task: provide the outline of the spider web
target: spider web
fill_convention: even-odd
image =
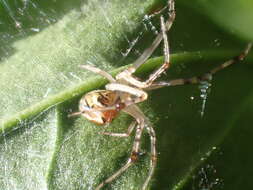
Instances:
[[[126,47],[130,47],[133,43],[121,37],[132,38],[125,32],[127,28],[132,30],[139,21],[136,13],[140,10],[144,11],[145,7],[141,8],[140,3],[132,15],[127,14],[128,10],[124,10],[122,6],[115,5],[106,1],[101,2],[97,1],[74,1],[65,2],[59,1],[47,1],[39,2],[34,0],[14,1],[1,0],[0,27],[0,39],[1,43],[0,52],[0,67],[1,71],[0,82],[1,87],[0,120],[1,127],[9,117],[34,105],[84,80],[92,74],[77,69],[78,64],[91,63],[108,70],[120,66],[114,62],[119,60],[126,61],[133,59],[135,55],[131,58],[122,56],[121,53]],[[98,163],[103,157],[99,158],[92,163],[90,158],[94,156],[94,148],[98,149],[95,136],[88,152],[87,141],[76,141],[82,137],[87,140],[87,135],[93,128],[89,128],[90,124],[88,124],[85,135],[76,136],[82,123],[66,125],[62,123],[68,120],[62,116],[65,112],[77,109],[70,106],[59,112],[59,106],[55,108],[53,103],[48,109],[41,112],[31,119],[23,121],[10,131],[1,133],[0,176],[0,187],[6,189],[47,189],[52,187],[56,189],[71,189],[78,185],[86,189],[94,187],[94,179],[101,167],[103,171],[103,162]],[[124,141],[121,151],[110,153],[124,155],[129,146],[129,141]],[[67,128],[71,125],[76,131],[71,130],[63,136],[59,135],[63,130],[63,125]],[[83,157],[84,154],[89,155],[88,162],[81,158],[75,162],[76,157]],[[74,143],[79,143],[84,148],[78,149],[79,153],[74,153],[78,146]],[[93,163],[97,164],[96,170],[88,170]],[[82,38],[86,39],[85,48],[81,42]],[[84,26],[92,22],[98,25],[90,24],[93,28]],[[73,183],[62,180],[67,178],[72,179]],[[126,26],[114,27],[121,22]],[[99,53],[93,54],[95,45]],[[120,122],[120,126],[126,126],[125,122]],[[121,15],[116,8],[122,9]],[[78,175],[87,177],[78,179]],[[130,16],[137,16],[131,21]],[[118,47],[114,48],[115,43],[119,43]],[[94,32],[99,38],[93,37]],[[97,138],[100,145],[101,138]],[[113,167],[112,161],[109,167]],[[147,2],[146,7],[151,3]],[[54,33],[58,35],[49,35]]]
[[[116,7],[106,0],[102,2],[96,1],[37,1],[33,0],[13,1],[1,0],[0,25],[0,38],[1,42],[0,53],[0,72],[1,97],[0,108],[0,125],[5,118],[15,114],[40,101],[82,82],[93,74],[78,70],[78,64],[90,63],[107,71],[132,62],[149,43],[156,34],[159,27],[159,22],[145,14],[145,8],[153,2],[126,4],[132,8],[126,10],[122,8],[124,5]],[[53,103],[50,109],[39,113],[32,120],[24,121],[20,124],[23,129],[16,130],[1,136],[0,161],[0,186],[5,189],[91,189],[105,177],[110,175],[123,163],[131,148],[132,139],[111,139],[96,135],[102,128],[96,128],[91,124],[80,118],[72,120],[66,117],[67,113],[77,110],[78,98],[55,108]],[[174,89],[165,93],[159,91],[154,95],[151,108],[146,105],[142,106],[150,119],[163,130],[158,133],[161,141],[166,141],[168,146],[159,148],[165,156],[159,155],[164,166],[170,166],[163,174],[170,174],[170,181],[163,179],[164,184],[177,181],[181,173],[186,169],[180,166],[191,166],[191,160],[184,159],[194,152],[205,151],[198,147],[200,141],[197,137],[203,135],[189,125],[188,121],[195,119],[196,123],[200,122],[195,112],[190,115],[185,115],[187,105],[191,93],[187,93],[188,99],[182,96],[182,103],[176,102],[178,95],[186,94],[184,90]],[[145,178],[149,159],[147,153],[142,161],[125,175],[114,183],[112,187],[116,189],[136,189],[136,186],[140,186]],[[115,123],[109,126],[108,130],[115,130],[124,131],[130,120],[127,116],[121,116]],[[206,102],[207,86],[204,86],[203,98]],[[189,138],[191,133],[193,137],[192,142],[183,140]],[[187,145],[192,143],[196,149],[192,150]],[[199,105],[190,110],[201,110]],[[164,178],[161,171],[157,178]],[[180,38],[183,42],[186,38],[180,34]],[[158,50],[155,54],[161,55],[162,50]],[[175,151],[181,151],[176,158]],[[166,105],[169,99],[173,103]],[[173,116],[174,112],[181,113]],[[136,11],[130,15],[129,11]],[[181,118],[176,121],[175,116]],[[51,37],[48,33],[55,34]],[[183,22],[183,28],[187,28]],[[166,161],[170,159],[170,164]]]
[[[37,91],[36,85],[29,87],[28,83],[32,84],[32,78],[37,79],[33,75],[33,70],[24,71],[24,68],[18,67],[23,63],[22,56],[19,56],[19,52],[27,48],[27,51],[31,51],[27,47],[18,45],[20,42],[30,38],[58,21],[64,13],[59,14],[57,7],[52,7],[57,3],[48,3],[49,9],[46,4],[28,0],[20,1],[16,1],[0,0],[0,39],[1,45],[0,49],[1,87],[1,95],[3,98],[1,102],[0,117],[0,124],[6,116],[10,116],[15,113],[34,103],[40,99],[41,95],[35,91]],[[10,190],[11,189],[47,189],[47,184],[45,178],[50,162],[50,158],[54,152],[57,127],[56,125],[55,110],[44,111],[31,121],[23,121],[20,125],[22,128],[9,133],[5,133],[1,135],[0,140],[1,146],[0,163],[0,185],[2,189]],[[20,57],[15,65],[11,60],[15,59],[15,55]],[[41,67],[42,65],[34,59],[34,66]],[[50,94],[50,85],[45,92]],[[47,86],[48,84],[46,81],[44,81]],[[19,81],[23,81],[21,84]]]

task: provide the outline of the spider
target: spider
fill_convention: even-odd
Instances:
[[[168,86],[172,86],[190,84],[196,84],[205,81],[210,81],[213,74],[233,64],[243,60],[250,50],[252,45],[250,42],[244,51],[239,55],[225,62],[219,66],[202,75],[196,77],[176,79],[169,81],[164,81],[154,82],[163,72],[170,67],[170,57],[169,46],[166,32],[170,30],[175,18],[174,0],[168,0],[168,10],[169,18],[165,23],[163,16],[160,16],[161,30],[152,43],[132,65],[118,74],[114,78],[108,73],[95,67],[88,65],[81,65],[80,67],[98,74],[106,78],[110,82],[105,86],[105,90],[94,90],[84,95],[81,99],[79,105],[79,112],[72,113],[68,116],[82,115],[90,121],[100,125],[104,125],[112,122],[113,119],[122,111],[132,116],[134,120],[130,125],[125,133],[102,132],[101,134],[117,137],[129,137],[135,128],[135,136],[131,153],[125,164],[121,168],[108,178],[99,184],[94,190],[98,190],[113,181],[137,161],[140,154],[141,138],[144,130],[146,130],[150,137],[151,145],[150,168],[146,179],[142,186],[142,190],[146,189],[154,173],[157,162],[156,137],[154,129],[148,119],[139,108],[136,104],[144,101],[149,97],[146,91]],[[138,68],[151,56],[162,40],[164,43],[164,63],[157,69],[150,74],[147,80],[141,81],[134,76],[133,75]]]

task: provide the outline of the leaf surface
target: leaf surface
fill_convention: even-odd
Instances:
[[[0,13],[0,21],[8,26],[1,31],[1,39],[4,43],[1,50],[0,75],[1,100],[0,104],[1,144],[0,186],[6,189],[91,189],[123,165],[130,153],[133,137],[123,139],[104,136],[97,134],[104,130],[121,132],[125,130],[132,120],[129,116],[122,114],[106,128],[94,125],[83,118],[67,118],[68,113],[78,110],[78,101],[83,94],[93,89],[102,88],[107,81],[89,72],[78,69],[80,64],[92,64],[110,72],[114,75],[138,57],[133,51],[141,51],[148,46],[155,36],[151,29],[152,25],[159,31],[159,15],[148,21],[143,21],[145,14],[149,14],[160,7],[165,3],[150,1],[142,2],[94,1],[77,1],[73,4],[58,2],[54,4],[33,2],[36,6],[25,8],[24,17],[17,17],[18,13],[14,4],[1,2],[2,9],[8,13],[6,18]],[[252,64],[240,64],[227,69],[217,74],[212,82],[211,91],[208,95],[203,117],[199,116],[203,105],[198,86],[182,86],[160,89],[150,93],[149,100],[139,105],[154,125],[157,135],[159,159],[151,189],[188,189],[199,183],[204,177],[194,178],[199,168],[206,167],[205,163],[209,161],[217,165],[223,173],[218,178],[223,179],[226,189],[226,181],[234,176],[233,171],[225,172],[226,168],[214,159],[220,145],[224,150],[234,147],[232,143],[234,139],[246,147],[245,141],[253,131],[247,128],[251,120],[250,113],[252,102]],[[246,27],[236,30],[233,36],[228,32],[231,25],[220,24],[221,18],[213,17],[215,9],[210,8],[205,17],[195,8],[190,10],[186,2],[178,1],[177,7],[177,17],[173,27],[169,34],[171,50],[178,53],[172,55],[172,67],[162,79],[167,80],[173,78],[194,76],[205,72],[224,61],[238,54],[245,46],[240,39],[251,39]],[[146,133],[142,140],[142,150],[144,154],[140,157],[140,161],[114,182],[106,187],[110,189],[139,189],[145,179],[149,164],[149,138]],[[155,68],[162,64],[163,57],[151,59],[137,72],[139,76],[147,75]],[[242,120],[245,121],[243,129],[249,132],[242,137],[235,136],[236,131]],[[139,35],[139,39],[128,56],[122,56],[131,46],[127,40],[134,41]],[[223,153],[222,160],[228,159],[232,155]],[[233,186],[242,187],[243,179]],[[162,55],[162,47],[153,56]],[[34,19],[30,20],[28,14],[34,15]],[[252,55],[245,62],[252,62]],[[240,152],[244,157],[247,149]],[[230,22],[228,17],[223,22]],[[7,34],[12,37],[3,38]],[[201,5],[201,0],[195,4]],[[244,26],[249,23],[245,20]],[[237,172],[240,168],[238,163]]]

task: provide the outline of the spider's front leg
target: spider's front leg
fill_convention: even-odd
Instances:
[[[151,56],[160,43],[164,37],[164,33],[165,33],[170,30],[171,27],[175,19],[176,14],[175,9],[175,4],[174,0],[168,0],[168,13],[169,17],[165,24],[162,25],[164,25],[164,29],[162,29],[160,33],[157,36],[151,45],[151,46],[144,50],[144,51],[140,57],[132,64],[133,66],[128,69],[131,74],[135,72],[141,65],[145,63],[147,59]]]
[[[154,83],[145,89],[146,90],[151,90],[161,88],[167,86],[173,86],[191,84],[196,84],[200,83],[204,81],[211,81],[214,74],[234,64],[244,60],[244,59],[248,54],[252,47],[252,43],[249,43],[246,47],[244,51],[239,55],[229,60],[205,73],[199,76],[188,78],[175,79],[170,81],[162,81]]]
[[[111,82],[115,82],[115,79],[108,73],[107,72],[100,69],[99,68],[88,65],[80,65],[80,68],[82,68],[98,74],[104,77],[110,81]]]
[[[123,80],[130,84],[139,88],[146,88],[152,84],[155,79],[159,77],[161,73],[162,73],[167,69],[169,68],[170,64],[169,50],[169,46],[166,32],[170,29],[172,25],[175,18],[175,15],[174,0],[170,0],[168,1],[169,13],[169,19],[165,22],[164,23],[164,18],[162,16],[160,17],[161,23],[161,31],[153,42],[150,47],[146,49],[143,53],[133,64],[133,65],[124,71],[118,74],[116,77],[117,80]],[[164,42],[164,55],[165,57],[164,64],[159,68],[152,73],[147,80],[143,82],[138,80],[133,76],[132,75],[141,65],[145,63],[147,59],[151,56],[154,51],[158,46],[162,40],[163,38]]]
[[[153,72],[150,75],[146,81],[140,81],[133,76],[132,77],[132,73],[133,69],[135,72],[135,68],[134,65],[128,69],[118,74],[116,77],[117,80],[122,80],[122,79],[135,86],[139,88],[146,88],[150,86],[165,70],[169,68],[170,64],[170,58],[169,47],[165,26],[164,19],[161,15],[161,26],[162,34],[164,42],[164,55],[165,59],[164,60],[164,64]]]

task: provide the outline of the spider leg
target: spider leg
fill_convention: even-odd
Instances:
[[[154,80],[156,80],[165,70],[169,68],[170,64],[170,59],[169,46],[167,37],[166,32],[166,27],[164,22],[164,18],[162,16],[160,17],[161,21],[161,34],[164,41],[164,55],[165,57],[164,64],[153,72],[151,74],[147,80],[143,82],[144,81],[140,81],[134,77],[133,77],[131,72],[128,71],[130,70],[126,70],[116,76],[116,79],[123,79],[127,81],[129,83],[139,88],[146,88],[152,84]],[[128,68],[131,70],[133,67]]]
[[[208,72],[199,76],[188,78],[175,79],[170,81],[162,81],[151,84],[149,87],[145,88],[145,90],[151,90],[161,88],[165,86],[173,86],[191,84],[197,84],[203,81],[208,81],[212,80],[212,76],[218,72],[232,65],[244,60],[244,59],[248,54],[252,46],[252,43],[249,43],[243,52],[239,55],[231,59],[216,67],[212,69]]]
[[[129,126],[126,133],[119,133],[105,132],[101,132],[101,134],[106,135],[117,137],[129,137],[133,130],[136,125],[136,121],[133,121]]]
[[[136,105],[132,105],[124,109],[125,112],[128,113],[133,116],[136,120],[138,124],[136,129],[136,133],[134,141],[132,150],[130,156],[125,164],[117,171],[111,176],[97,186],[95,190],[99,190],[105,185],[110,183],[118,177],[131,166],[138,160],[138,157],[140,153],[139,148],[140,150],[140,142],[143,130],[145,126],[144,118],[143,117],[144,115]]]
[[[154,51],[158,46],[162,40],[163,38],[164,33],[162,30],[157,36],[150,47],[145,50],[144,51],[142,55],[133,63],[133,65],[130,70],[131,70],[132,74],[133,73],[151,56]],[[174,0],[168,0],[168,4],[169,10],[168,9],[169,19],[166,21],[165,26],[165,32],[170,30],[171,27],[175,19],[175,11]]]
[[[115,179],[119,176],[131,166],[138,160],[139,152],[140,141],[140,137],[141,137],[144,126],[143,124],[137,126],[136,134],[132,151],[129,158],[123,167],[122,167],[111,176],[97,186],[95,190],[99,190],[100,189],[105,185],[112,182]]]
[[[163,36],[164,44],[164,62],[162,66],[157,69],[152,73],[151,74],[148,79],[144,82],[146,86],[150,86],[153,82],[157,78],[167,69],[170,67],[170,58],[169,45],[165,29],[164,19],[165,18],[161,17],[161,28]]]
[[[69,114],[68,113],[68,117],[72,117],[77,116],[82,114],[84,112],[74,112]]]
[[[132,95],[136,97],[135,98],[130,100],[130,101],[128,100],[124,101],[125,106],[128,106],[134,103],[138,103],[143,101],[147,99],[148,95],[146,92],[140,89],[136,88],[126,85],[118,83],[110,83],[105,86],[105,88],[108,90],[122,92],[124,92]]]
[[[164,37],[164,33],[167,31],[169,31],[175,19],[175,11],[174,0],[168,0],[168,2],[169,12],[168,10],[169,17],[165,24],[164,25],[164,32],[163,30],[157,35],[155,39],[152,43],[151,46],[144,50],[144,51],[140,57],[134,62],[133,61],[132,66],[127,69],[119,74],[118,77],[118,78],[122,78],[128,79],[141,65],[145,63],[147,59],[151,56],[160,43]],[[128,75],[126,76],[124,78],[124,75]]]
[[[80,68],[83,68],[92,72],[99,74],[107,79],[111,82],[115,82],[115,79],[108,73],[107,72],[95,67],[88,65],[80,65]]]
[[[152,177],[154,173],[155,168],[157,163],[157,159],[156,142],[156,137],[155,132],[152,126],[150,125],[149,125],[146,127],[150,137],[151,145],[151,152],[150,165],[150,169],[147,177],[142,187],[142,190],[145,190],[147,188],[148,184]]]
[[[92,108],[84,106],[82,106],[82,109],[84,110],[77,112],[75,112],[68,114],[68,117],[72,117],[80,115],[86,112],[86,111],[88,112],[92,112],[103,111],[114,110],[118,108],[115,106],[110,106],[102,108]]]

